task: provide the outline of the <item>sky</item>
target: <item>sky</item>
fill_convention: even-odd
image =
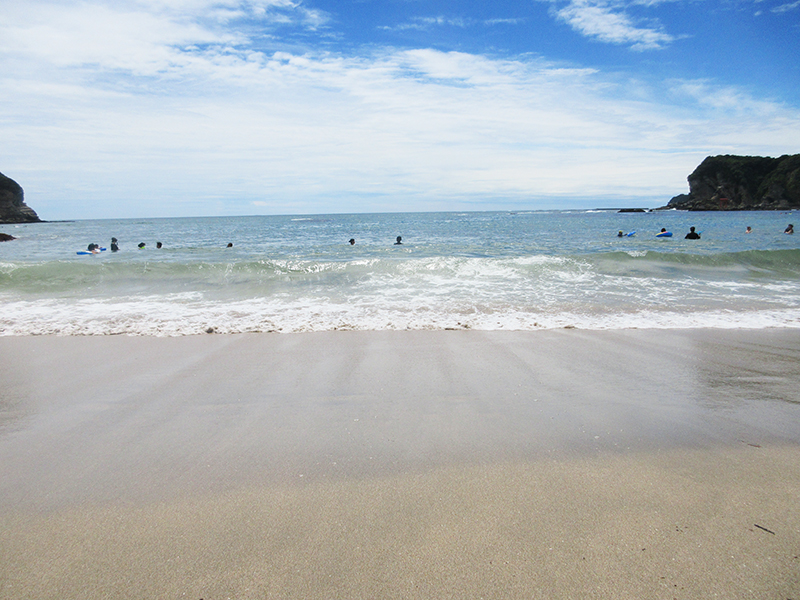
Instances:
[[[27,203],[45,220],[69,219],[462,210],[521,210],[663,206],[672,196],[689,191],[686,178],[706,156],[722,154],[773,156],[800,153],[800,0],[334,0],[0,0],[0,171],[23,185]]]

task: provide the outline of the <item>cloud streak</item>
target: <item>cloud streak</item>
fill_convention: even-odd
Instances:
[[[672,42],[675,38],[659,29],[637,26],[631,17],[626,14],[622,8],[610,6],[603,2],[594,2],[590,0],[573,0],[570,4],[556,11],[557,16],[580,34],[603,42],[621,45],[630,45],[633,50],[647,50],[660,49]]]
[[[778,14],[789,12],[800,8],[800,0],[793,2],[780,5],[771,9],[771,12]]]

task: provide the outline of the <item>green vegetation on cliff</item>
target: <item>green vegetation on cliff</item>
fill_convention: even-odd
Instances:
[[[707,157],[688,178],[690,193],[674,197],[665,208],[673,208],[685,210],[783,210],[800,208],[800,154],[782,156],[778,158],[726,155]]]

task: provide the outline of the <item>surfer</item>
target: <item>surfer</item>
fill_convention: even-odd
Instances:
[[[140,249],[144,249],[146,245],[144,242],[142,242],[138,244],[138,248]]]
[[[784,233],[787,234],[792,234],[794,233],[793,226],[792,224],[789,224],[785,230]]]
[[[117,252],[119,249],[118,242],[117,238],[113,237],[111,239],[111,243],[110,247],[112,252]]]
[[[394,245],[402,245],[402,238],[401,236],[397,236],[396,241]]]
[[[617,235],[617,237],[624,237],[623,231],[620,230]]]
[[[692,239],[690,240],[700,239],[700,234],[696,233],[695,228],[696,227],[692,226],[691,225],[689,233],[686,234],[685,239]]]

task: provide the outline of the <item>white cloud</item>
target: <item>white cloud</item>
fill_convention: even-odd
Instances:
[[[800,0],[799,0],[792,3],[788,3],[772,8],[770,12],[777,13],[783,13],[791,11],[800,8]]]
[[[205,11],[212,3],[196,0],[124,5],[98,4],[65,12],[60,4],[39,5],[34,17],[2,24],[0,54],[5,66],[0,78],[0,125],[4,141],[2,171],[24,185],[30,203],[45,218],[246,213],[259,206],[270,212],[297,212],[416,209],[457,207],[491,198],[534,205],[534,198],[659,196],[665,199],[684,188],[686,175],[709,153],[732,152],[771,154],[794,151],[800,135],[800,116],[790,108],[750,98],[746,93],[707,82],[669,82],[662,87],[533,58],[497,59],[467,53],[387,49],[367,55],[255,51],[245,30],[222,26]],[[280,3],[215,3],[213,7],[254,12]]]
[[[433,17],[414,17],[411,21],[392,26],[385,26],[381,29],[388,30],[395,30],[399,31],[410,30],[415,30],[426,31],[436,27],[448,26],[462,28],[467,27],[473,21],[459,17],[446,17],[441,15]]]
[[[658,29],[637,26],[631,18],[619,7],[610,6],[603,2],[597,2],[590,0],[574,0],[556,12],[557,16],[581,34],[605,42],[622,45],[629,45],[636,50],[644,50],[661,48],[673,41],[674,37]]]
[[[411,21],[392,26],[384,26],[380,29],[391,31],[393,30],[397,31],[412,30],[427,31],[437,27],[449,26],[450,27],[465,28],[479,24],[491,27],[499,25],[516,25],[524,22],[524,19],[514,18],[496,18],[479,21],[473,19],[461,17],[448,17],[440,15],[433,17],[415,17]]]
[[[489,26],[500,25],[517,25],[522,23],[526,20],[518,18],[493,18],[493,19],[484,20],[484,24]]]

